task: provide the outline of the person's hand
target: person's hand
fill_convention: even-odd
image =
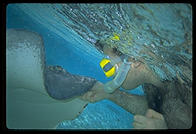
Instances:
[[[82,96],[81,99],[87,101],[92,102],[90,103],[94,103],[102,100],[107,98],[107,93],[103,90],[93,90],[89,91]]]
[[[101,83],[96,82],[98,83],[93,87],[93,89],[89,91],[80,97],[82,100],[88,101],[92,103],[94,103],[100,101],[104,99],[107,99],[108,98],[110,94],[109,94],[104,91],[103,84]]]
[[[151,109],[148,109],[148,110],[145,116],[140,115],[136,115],[134,116],[134,120],[133,125],[135,129],[167,129],[167,126],[163,117],[162,114],[159,113]]]

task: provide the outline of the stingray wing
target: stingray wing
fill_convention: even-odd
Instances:
[[[17,128],[21,129],[25,128],[34,129],[42,129],[54,128],[56,125],[64,120],[68,120],[76,118],[78,114],[82,111],[87,102],[85,102],[76,98],[68,102],[64,102],[55,100],[48,95],[44,86],[43,70],[45,66],[45,60],[44,45],[41,37],[36,33],[31,32],[23,30],[10,29],[6,31],[6,123],[8,128]]]
[[[71,101],[65,103],[52,99],[52,98],[30,90],[28,89],[18,88],[13,90],[7,94],[7,102],[6,100],[7,106],[7,127],[10,128],[25,129],[23,128],[36,129],[44,129],[55,128],[56,125],[64,120],[71,120],[77,117],[87,103],[78,99],[74,99]]]

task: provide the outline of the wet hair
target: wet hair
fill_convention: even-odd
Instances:
[[[124,54],[120,51],[115,47],[114,46],[113,51],[114,53],[119,56],[123,55]]]
[[[95,44],[96,48],[100,51],[103,52],[103,50],[104,44],[99,41],[101,40],[98,40]],[[114,53],[119,56],[123,55],[124,54],[115,47],[113,48],[112,48]]]
[[[103,52],[103,50],[104,44],[99,41],[101,40],[98,40],[95,44],[95,45],[98,50]]]

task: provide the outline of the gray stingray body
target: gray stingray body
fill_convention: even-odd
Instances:
[[[41,36],[36,33],[24,30],[8,29],[6,32],[6,124],[8,128],[15,129],[45,129],[54,128],[59,123],[65,120],[70,120],[76,118],[88,103],[88,102],[80,100],[79,98],[72,99],[69,101],[61,101],[64,99],[71,98],[82,94],[89,90],[96,80],[80,76],[75,76],[68,73],[59,72],[55,69],[52,71],[45,66],[45,59],[44,44]]]
[[[60,100],[69,99],[73,97],[81,95],[85,93],[91,89],[95,83],[96,81],[95,79],[88,77],[87,77],[76,75],[71,74],[62,68],[60,67],[46,67],[44,71],[45,85],[47,91],[50,96],[56,99]]]

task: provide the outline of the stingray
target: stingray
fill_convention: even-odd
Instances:
[[[46,129],[55,128],[62,121],[75,119],[82,111],[89,102],[81,100],[77,97],[90,90],[83,85],[87,85],[88,87],[92,87],[96,80],[92,78],[80,76],[74,76],[60,67],[54,67],[46,66],[45,61],[45,53],[44,44],[41,36],[37,33],[25,30],[13,29],[8,29],[6,32],[6,122],[7,128],[16,129]],[[73,78],[76,81],[72,81]]]

